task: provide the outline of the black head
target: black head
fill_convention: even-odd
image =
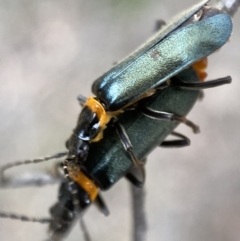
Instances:
[[[66,143],[66,146],[68,150],[68,155],[69,159],[73,159],[78,162],[81,163],[85,161],[87,157],[89,149],[89,143],[78,138],[80,137],[77,136],[73,133],[69,139]]]

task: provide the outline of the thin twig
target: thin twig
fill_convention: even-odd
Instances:
[[[233,17],[237,11],[240,5],[240,0],[218,0],[217,8],[221,9]]]
[[[134,231],[133,232],[133,240],[136,241],[144,241],[146,240],[147,226],[145,211],[145,193],[144,188],[137,188],[133,185],[131,185],[132,204],[133,222]]]
[[[0,188],[17,188],[31,186],[41,187],[41,186],[53,184],[58,183],[62,180],[62,177],[54,175],[51,173],[47,171],[44,173],[27,173],[17,176],[10,176],[6,178],[0,182]]]
[[[90,235],[86,225],[85,224],[84,220],[83,219],[82,215],[79,215],[80,226],[83,233],[84,239],[86,241],[91,241]]]

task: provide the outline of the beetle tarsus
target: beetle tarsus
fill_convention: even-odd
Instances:
[[[139,172],[139,169],[135,167],[131,168],[129,172],[125,175],[125,178],[136,187],[138,188],[142,188],[145,182],[146,176],[144,167],[143,166],[143,171]],[[145,163],[146,161],[146,159],[145,159],[141,162]]]
[[[191,121],[186,118],[187,117],[174,115],[174,120],[178,121],[185,124],[191,128],[192,128],[192,129],[195,134],[200,133],[200,129],[199,126],[198,126]]]
[[[204,89],[217,87],[222,85],[229,84],[232,82],[232,78],[229,76],[225,76],[227,77],[219,78],[217,79],[204,82],[192,83],[188,83],[184,82],[179,79],[174,77],[174,78],[171,79],[170,85],[173,86],[182,87],[180,88],[191,90],[200,90]]]
[[[190,139],[187,137],[181,134],[176,132],[172,132],[171,135],[173,135],[179,138],[180,138],[180,139],[165,141],[163,141],[160,145],[161,147],[172,148],[176,148],[185,147],[190,145]]]
[[[106,216],[108,216],[110,213],[108,208],[103,198],[100,194],[98,194],[95,200],[95,203],[99,210]]]
[[[143,187],[143,183],[136,178],[132,173],[127,173],[125,176],[126,179],[136,187],[138,188],[142,188]]]

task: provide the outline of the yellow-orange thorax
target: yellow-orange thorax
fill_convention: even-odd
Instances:
[[[112,117],[122,112],[122,110],[120,111],[110,112],[106,112],[106,111],[100,102],[93,97],[89,97],[86,102],[85,105],[86,106],[93,112],[96,113],[97,117],[99,121],[100,128],[101,128],[99,132],[95,138],[90,141],[91,142],[96,142],[103,138],[103,132],[106,127],[107,123],[108,124]]]
[[[99,189],[96,184],[81,171],[80,168],[76,167],[77,168],[68,168],[69,175],[71,179],[75,182],[88,193],[90,200],[93,201],[95,200],[98,194],[99,190]]]

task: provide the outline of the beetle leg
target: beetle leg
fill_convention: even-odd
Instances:
[[[128,172],[125,176],[128,181],[132,183],[135,187],[142,188],[143,184],[143,183],[136,178],[133,174],[129,172],[129,174]]]
[[[129,172],[125,175],[125,178],[130,182],[136,187],[138,188],[142,188],[144,184],[145,180],[145,168],[144,171],[144,175],[142,175],[142,172],[139,172],[139,169],[135,167],[134,167],[132,168],[131,168]],[[146,162],[146,159],[145,159],[141,162]]]
[[[52,171],[45,171],[45,173],[42,173],[38,174],[34,173],[33,175],[28,175],[16,176],[16,175],[9,177],[11,176],[5,176],[5,173],[8,169],[22,165],[34,164],[47,161],[54,159],[58,159],[63,157],[67,155],[67,152],[63,152],[50,156],[46,156],[46,157],[29,160],[19,161],[14,162],[3,165],[0,168],[0,187],[15,187],[30,186],[28,185],[35,186],[40,186],[52,183],[59,181],[60,176],[58,170],[57,172],[57,167]]]
[[[181,139],[174,140],[164,141],[159,145],[162,147],[170,148],[174,147],[173,148],[189,146],[190,144],[190,139],[185,136],[181,134],[176,132],[172,132],[171,135],[173,135],[180,138]]]
[[[166,112],[158,111],[152,109],[142,105],[137,106],[139,107],[143,114],[151,118],[161,120],[177,121],[183,123],[192,128],[193,132],[195,133],[199,133],[200,131],[199,127],[195,124],[189,120],[185,117],[183,116],[179,116],[175,114]]]
[[[115,125],[116,131],[123,145],[125,150],[128,152],[135,167],[140,171],[143,182],[142,180],[143,184],[145,181],[145,174],[144,163],[143,161],[139,161],[137,157],[135,155],[133,151],[133,147],[131,142],[128,136],[124,127],[118,122],[116,118],[115,119]]]
[[[143,165],[138,159],[135,155],[133,151],[133,147],[128,135],[127,134],[125,129],[116,119],[115,122],[116,131],[123,145],[125,150],[129,153],[133,162],[136,167],[141,167]]]
[[[192,83],[188,83],[181,81],[181,79],[174,77],[175,78],[171,78],[170,83],[169,85],[174,86],[180,87],[184,89],[193,90],[199,90],[216,87],[226,84],[230,84],[232,80],[230,76],[228,76],[226,77],[220,78],[213,80],[205,82]]]
[[[98,194],[95,200],[95,203],[101,212],[106,216],[108,216],[110,213],[108,208],[104,200],[100,194]]]
[[[228,76],[226,77],[220,78],[213,80],[205,82],[195,83],[188,83],[184,82],[179,79],[175,77],[171,79],[169,85],[174,86],[180,87],[184,89],[191,90],[200,90],[199,99],[202,100],[204,96],[204,92],[202,90],[204,89],[216,87],[226,84],[230,84],[232,80],[230,76]]]
[[[198,126],[191,121],[186,118],[187,117],[182,116],[178,116],[174,114],[173,119],[174,120],[179,121],[177,122],[183,123],[190,127],[191,129],[192,127],[193,132],[196,134],[200,132],[200,130],[199,126]]]

